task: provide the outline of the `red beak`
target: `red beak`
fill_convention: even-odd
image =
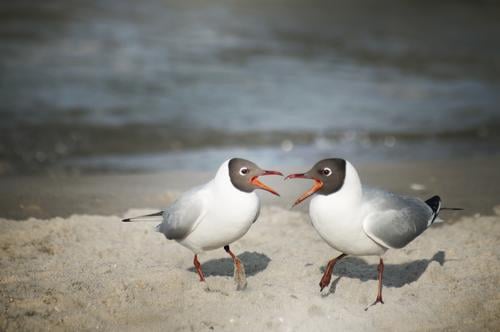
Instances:
[[[277,196],[281,196],[275,190],[261,182],[258,179],[259,176],[270,175],[278,175],[283,176],[283,174],[282,173],[277,171],[263,170],[261,174],[257,176],[252,177],[250,181],[250,183],[256,186],[273,194]]]
[[[315,182],[313,186],[308,190],[301,195],[294,203],[292,207],[296,206],[297,205],[318,191],[323,187],[323,182],[320,180],[312,177],[306,173],[298,173],[296,174],[291,174],[286,177],[285,180],[289,179],[300,178],[311,179]]]

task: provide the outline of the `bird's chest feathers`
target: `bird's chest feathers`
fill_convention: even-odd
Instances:
[[[320,235],[323,238],[331,245],[335,247],[342,244],[347,241],[351,241],[359,237],[364,235],[362,227],[358,202],[351,197],[345,197],[341,195],[335,196],[324,196],[318,195],[311,200],[310,209],[310,214],[313,225]]]
[[[218,199],[216,203],[217,208],[212,209],[211,217],[217,220],[220,226],[224,225],[228,227],[238,227],[238,225],[242,225],[251,224],[255,219],[259,211],[260,206],[258,196],[254,193],[245,193],[237,191],[225,195],[224,199]]]
[[[350,201],[341,197],[321,196],[317,196],[310,202],[310,212],[311,218],[314,224],[320,226],[324,224],[343,226],[344,227],[352,223],[353,220],[357,219],[357,205]]]

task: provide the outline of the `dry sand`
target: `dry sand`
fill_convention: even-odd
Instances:
[[[151,223],[122,224],[117,217],[79,215],[46,220],[0,221],[0,330],[8,331],[58,329],[150,330],[189,331],[195,330],[254,331],[262,330],[285,331],[369,330],[386,329],[395,331],[444,329],[455,330],[493,330],[500,325],[500,276],[499,253],[500,216],[482,217],[464,217],[454,222],[433,227],[404,249],[387,253],[384,286],[385,303],[363,311],[376,295],[376,259],[349,258],[338,264],[335,275],[341,276],[329,294],[320,294],[318,284],[323,266],[330,257],[338,254],[321,241],[310,225],[305,213],[288,211],[278,207],[264,207],[261,218],[244,238],[232,246],[246,266],[249,286],[245,291],[236,291],[232,278],[233,266],[222,249],[202,255],[203,268],[208,276],[206,285],[199,282],[191,267],[192,255],[188,250],[153,231]]]
[[[83,214],[43,219],[30,218],[23,221],[0,219],[0,331],[36,330],[85,330],[92,329],[115,330],[209,331],[344,331],[388,330],[393,331],[436,330],[464,331],[497,330],[500,325],[500,206],[485,217],[470,210],[461,215],[456,213],[441,214],[446,221],[431,228],[404,249],[388,251],[385,257],[384,303],[363,311],[376,297],[376,257],[347,258],[336,266],[333,288],[321,295],[318,283],[327,260],[338,254],[321,240],[312,227],[304,210],[290,210],[269,199],[265,203],[259,220],[242,239],[231,245],[246,266],[248,289],[238,292],[232,278],[233,268],[230,259],[222,249],[203,254],[200,258],[208,278],[206,284],[200,283],[192,267],[192,254],[185,248],[153,231],[153,223],[120,223],[120,216],[88,215]],[[162,195],[165,204],[174,199],[178,191]],[[455,203],[464,195],[463,190],[451,199]],[[130,210],[126,214],[149,212],[144,210]],[[82,194],[76,189],[72,192],[77,196]]]

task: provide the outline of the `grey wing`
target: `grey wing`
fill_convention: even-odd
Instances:
[[[203,208],[204,204],[202,190],[197,190],[200,188],[196,188],[184,194],[168,208],[164,210],[163,217],[163,222],[156,227],[157,231],[162,233],[169,239],[182,239],[189,235],[194,229],[203,216],[204,210]]]
[[[376,242],[388,248],[401,248],[405,246],[423,232],[431,224],[434,217],[434,213],[430,207],[420,199],[396,195],[388,192],[372,189],[363,194],[363,199],[368,211],[363,222],[363,228],[366,234]]]

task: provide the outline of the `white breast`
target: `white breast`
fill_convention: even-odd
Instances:
[[[330,246],[343,253],[353,255],[380,255],[384,253],[386,249],[369,238],[364,232],[362,223],[365,214],[362,201],[362,190],[359,178],[355,169],[350,163],[346,163],[346,175],[344,184],[340,190],[329,195],[316,195],[311,201],[309,211],[313,226],[319,234]]]
[[[196,229],[186,238],[181,243],[196,252],[217,249],[229,244],[239,239],[249,230],[259,211],[260,207],[259,200],[256,194],[252,193],[245,197],[234,197],[228,200],[215,200],[206,212]]]
[[[219,171],[215,179],[208,185],[204,209],[200,221],[195,228],[186,238],[179,242],[193,251],[198,252],[216,249],[228,245],[242,237],[249,229],[259,214],[260,208],[260,200],[255,192],[247,193],[239,190],[234,187],[230,181],[229,176]]]

